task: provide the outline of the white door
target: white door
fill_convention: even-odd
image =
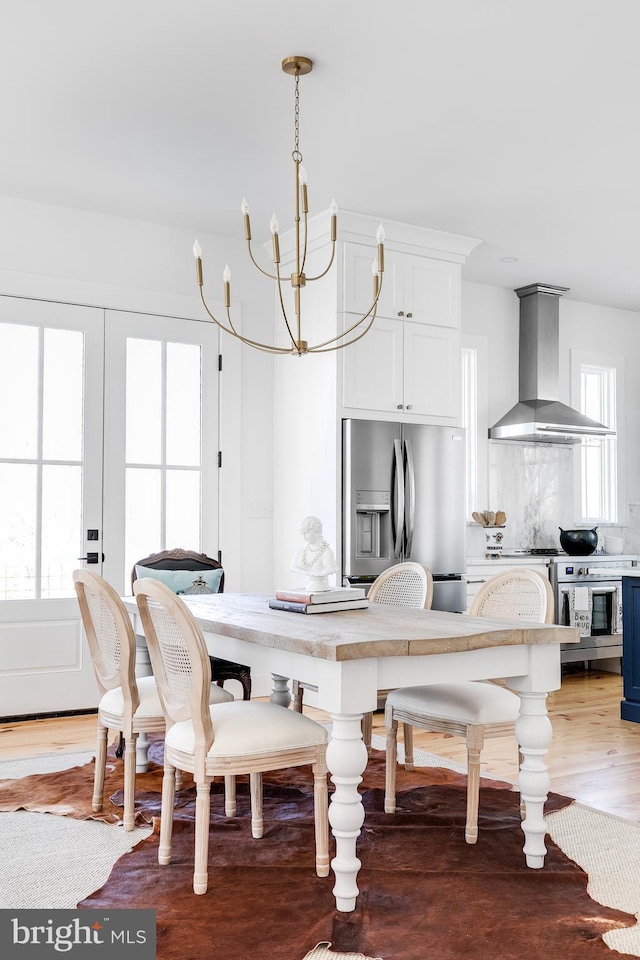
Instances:
[[[104,316],[101,309],[0,297],[0,715],[7,716],[83,708],[95,703],[97,690],[90,661],[86,652],[71,574],[86,554],[88,530],[101,528],[102,504],[102,425]]]
[[[125,312],[106,311],[105,444],[104,575],[121,595],[131,593],[130,575],[135,562],[157,551],[179,547],[218,556],[218,329],[211,323]]]
[[[0,717],[89,709],[97,704],[97,690],[70,574],[81,565],[106,577],[120,594],[130,592],[129,573],[135,560],[167,547],[179,546],[218,555],[218,338],[213,324],[170,318],[0,297]]]

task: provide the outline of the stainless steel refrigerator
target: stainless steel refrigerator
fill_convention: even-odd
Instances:
[[[428,567],[434,578],[433,609],[463,612],[466,608],[466,588],[462,577],[466,568],[465,489],[465,452],[464,429],[454,427],[345,419],[343,423],[343,512],[342,516],[343,574],[351,583],[365,585],[390,566],[405,560],[414,560]]]

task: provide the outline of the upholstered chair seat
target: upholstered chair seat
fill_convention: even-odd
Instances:
[[[408,714],[427,710],[432,718],[456,722],[463,724],[474,723],[488,724],[492,723],[515,722],[518,715],[519,698],[506,688],[483,682],[462,682],[458,683],[428,685],[403,688],[390,692],[387,698],[387,704],[397,712],[402,711]]]
[[[232,705],[223,704],[211,705],[210,712],[216,736],[207,753],[207,758],[219,760],[242,757],[249,753],[254,756],[271,756],[275,752],[286,749],[303,749],[327,742],[327,731],[315,722],[304,716],[271,703],[256,701],[248,710],[246,702],[239,702]],[[175,723],[166,735],[166,743],[177,750],[193,753],[195,749],[195,732],[193,723],[189,720]]]

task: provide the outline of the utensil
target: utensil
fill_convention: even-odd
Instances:
[[[490,526],[494,526],[495,524],[495,512],[491,511],[486,511],[485,516],[487,520],[487,525]]]
[[[592,554],[598,545],[597,527],[588,530],[586,529],[564,530],[559,526],[560,534],[560,543],[563,550],[570,556],[586,556]]]
[[[497,511],[495,515],[495,522],[497,526],[503,526],[506,522],[506,513],[503,511]]]
[[[486,522],[483,514],[478,513],[477,511],[472,511],[472,516],[473,520],[482,526],[486,526]]]

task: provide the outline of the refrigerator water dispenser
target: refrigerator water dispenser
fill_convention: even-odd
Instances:
[[[356,490],[356,557],[363,559],[377,559],[389,557],[390,530],[390,491]]]

